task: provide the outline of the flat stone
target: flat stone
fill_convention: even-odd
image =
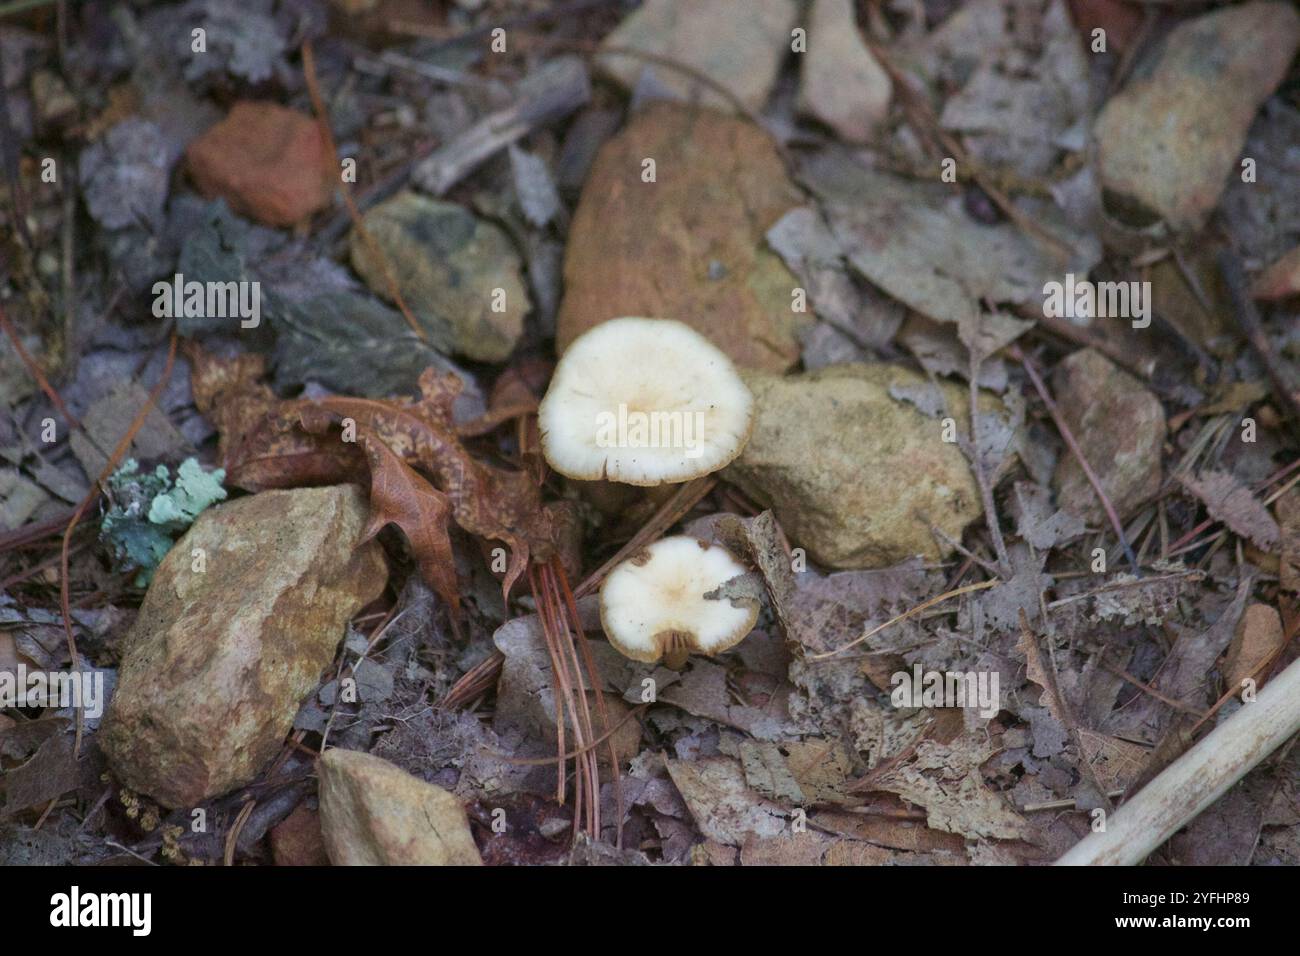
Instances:
[[[565,293],[557,319],[557,346],[562,350],[579,335],[609,318],[632,315],[679,319],[698,330],[742,366],[779,372],[791,367],[799,357],[798,331],[811,323],[811,315],[792,311],[792,290],[799,284],[778,256],[765,245],[765,232],[801,200],[767,134],[749,122],[707,110],[657,102],[636,115],[620,134],[604,144],[587,179],[573,221],[564,263]],[[642,180],[645,159],[655,160],[655,183]]]
[[[887,117],[892,93],[892,81],[858,34],[851,0],[814,0],[809,21],[807,53],[803,53],[799,102],[801,111],[821,121],[849,142],[863,142],[870,139],[877,124]]]
[[[969,465],[956,444],[942,441],[942,421],[891,395],[891,390],[926,388],[928,379],[904,367],[887,364],[845,364],[795,376],[752,374],[745,378],[757,401],[756,424],[744,452],[723,474],[762,506],[771,508],[793,545],[803,546],[818,564],[837,569],[888,567],[919,554],[935,561],[947,555],[930,531],[931,523],[958,541],[965,527],[982,515],[979,491]],[[966,389],[943,382],[942,395],[962,434],[970,433]]]
[[[629,48],[672,59],[700,72],[732,92],[748,110],[758,112],[764,105],[792,43],[791,31],[798,7],[790,0],[647,0],[606,37],[602,48]],[[599,68],[631,92],[644,71],[652,71],[656,86],[684,100],[697,96],[705,106],[730,111],[735,108],[728,98],[683,72],[635,56],[607,53],[598,59]]]
[[[1197,229],[1215,206],[1237,163],[1249,128],[1259,106],[1282,81],[1300,43],[1300,17],[1290,3],[1255,1],[1210,12],[1182,23],[1170,32],[1156,60],[1107,102],[1094,127],[1098,147],[1098,166],[1103,186],[1120,197],[1138,202],[1138,211],[1154,212],[1177,230]]]
[[[365,753],[335,748],[325,752],[318,764],[322,835],[330,860],[336,865],[353,866],[380,865],[482,866],[463,806],[452,794],[437,786],[423,781],[382,759]]]
[[[401,294],[418,319],[433,331],[450,332],[455,350],[471,359],[499,363],[510,356],[523,331],[524,318],[532,306],[521,275],[521,262],[509,238],[499,227],[480,220],[459,205],[429,198],[409,191],[397,195],[366,213],[364,225],[393,271]],[[382,267],[363,238],[354,230],[350,239],[352,265],[376,294],[392,302],[390,289]]]
[[[330,203],[333,180],[340,175],[327,151],[316,120],[271,102],[242,101],[236,103],[226,117],[195,140],[185,150],[189,171],[200,191],[208,198],[221,197],[237,212],[271,226],[290,227]]]
[[[160,564],[132,629],[126,636],[118,683],[98,739],[116,776],[126,785],[169,807],[189,807],[253,781],[279,751],[303,700],[317,687],[353,614],[382,593],[388,572],[378,543],[358,544],[369,513],[366,499],[354,485],[341,486],[267,491],[206,509]],[[204,571],[192,570],[196,548],[204,554]]]
[[[1160,401],[1137,380],[1094,349],[1082,349],[1065,358],[1054,371],[1052,382],[1055,402],[1116,510],[1121,517],[1158,492],[1162,479],[1161,450],[1166,431],[1165,415]],[[1060,507],[1094,524],[1105,520],[1105,512],[1076,458],[1063,450],[1054,478]]]

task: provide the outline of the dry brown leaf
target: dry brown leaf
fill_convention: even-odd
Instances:
[[[532,558],[545,562],[559,550],[563,559],[571,558],[575,527],[569,513],[543,505],[538,475],[529,471],[509,471],[476,460],[462,444],[451,413],[463,384],[457,376],[427,369],[419,379],[420,395],[413,399],[377,399],[336,396],[315,400],[280,401],[262,380],[266,361],[250,354],[224,360],[191,346],[193,389],[197,406],[220,429],[220,457],[231,484],[248,490],[365,480],[368,465],[372,497],[372,533],[387,523],[397,524],[406,534],[423,579],[454,607],[459,603],[449,539],[449,519],[477,538],[505,543],[510,553],[502,587],[506,598]],[[503,391],[512,415],[521,413],[526,384]],[[355,441],[344,441],[331,427],[337,423],[355,431]]]
[[[1098,780],[1107,792],[1127,789],[1137,777],[1146,763],[1148,752],[1146,748],[1114,737],[1080,728],[1079,735],[1084,757],[1091,765]]]
[[[1227,690],[1234,691],[1239,690],[1244,679],[1255,674],[1256,670],[1286,642],[1281,619],[1276,609],[1265,604],[1257,603],[1248,606],[1237,624],[1233,640],[1228,649],[1223,669]]]
[[[1204,503],[1209,514],[1226,525],[1235,533],[1250,540],[1264,551],[1276,552],[1279,538],[1278,525],[1263,505],[1230,473],[1218,471],[1205,471],[1195,478],[1180,477],[1182,484],[1194,495]]]
[[[295,427],[295,417],[284,412],[284,404],[262,380],[266,373],[266,358],[250,353],[224,359],[192,343],[187,343],[186,351],[191,363],[191,386],[197,408],[217,428],[219,435],[218,458],[229,485],[250,491],[364,480],[365,462],[355,447],[324,436],[310,435]]]
[[[892,849],[916,852],[946,851],[961,854],[966,842],[960,835],[929,828],[920,821],[881,814],[832,810],[815,813],[810,819],[815,826],[847,837]]]
[[[882,775],[874,788],[894,793],[926,809],[928,825],[932,828],[976,839],[1019,839],[1034,843],[1039,842],[1039,836],[1033,825],[1014,811],[1005,798],[989,789],[979,769],[994,753],[994,749],[982,739],[966,735],[946,744],[928,740],[917,745],[915,758],[891,768]]]
[[[371,477],[370,498],[371,515],[363,539],[368,541],[389,523],[397,525],[406,536],[422,577],[453,610],[459,608],[459,595],[448,525],[451,510],[447,496],[438,491],[382,442],[369,434],[359,437],[366,452]]]
[[[1054,673],[1044,661],[1038,642],[1037,636],[1029,626],[1026,616],[1022,610],[1020,617],[1020,631],[1016,648],[1026,659],[1026,675],[1030,681],[1040,686],[1044,690],[1040,700],[1056,720],[1067,726],[1074,722],[1068,718]]]
[[[511,551],[503,586],[506,597],[532,557],[545,562],[557,551],[557,528],[553,512],[542,504],[540,488],[530,473],[503,470],[475,460],[461,444],[452,421],[452,407],[462,385],[458,377],[428,369],[420,376],[421,397],[412,401],[333,397],[295,404],[308,431],[319,432],[324,415],[336,420],[352,419],[359,437],[371,434],[418,471],[429,474],[436,489],[447,496],[455,522],[466,531],[481,538],[503,542]]]

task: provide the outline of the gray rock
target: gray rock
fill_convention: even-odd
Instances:
[[[481,220],[458,205],[404,191],[366,214],[364,226],[393,270],[401,295],[419,319],[434,330],[449,329],[455,351],[480,361],[499,362],[508,358],[522,334],[524,317],[532,306],[522,279],[520,260],[504,231]],[[376,294],[391,301],[390,289],[383,268],[361,236],[354,230],[350,240],[352,265]],[[502,311],[494,311],[495,302],[500,300]]]

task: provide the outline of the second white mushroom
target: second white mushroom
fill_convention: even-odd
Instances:
[[[732,578],[745,574],[747,569],[725,548],[687,536],[672,536],[656,541],[616,567],[606,578],[599,593],[602,626],[611,644],[628,658],[648,663],[663,660],[666,665],[680,670],[691,652],[716,655],[740,642],[754,628],[758,613],[758,602],[705,598]]]

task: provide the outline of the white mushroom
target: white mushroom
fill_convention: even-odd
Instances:
[[[550,466],[567,477],[585,480],[606,479],[631,485],[652,486],[689,480],[721,469],[741,453],[753,426],[754,400],[726,355],[696,331],[677,321],[641,318],[616,318],[596,326],[575,340],[561,357],[539,410],[542,449]]]
[[[671,536],[655,542],[612,569],[599,591],[602,627],[611,644],[628,658],[649,663],[664,659],[668,666],[680,669],[691,651],[713,656],[739,643],[752,630],[758,615],[758,603],[750,599],[737,604],[727,598],[705,598],[732,578],[745,574],[747,569],[724,548],[686,536]]]

